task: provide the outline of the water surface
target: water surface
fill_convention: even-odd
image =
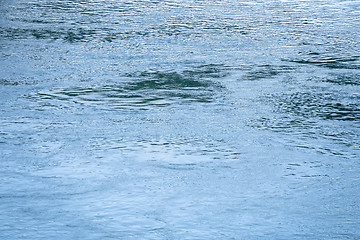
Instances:
[[[360,1],[306,1],[207,1],[184,0],[180,1],[118,0],[104,1],[54,0],[0,0],[0,239],[359,239],[360,209],[359,203],[360,115]]]

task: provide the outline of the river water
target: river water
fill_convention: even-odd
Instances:
[[[360,239],[360,33],[360,1],[326,0],[265,1],[209,0],[87,0],[0,0],[0,239],[170,239]]]

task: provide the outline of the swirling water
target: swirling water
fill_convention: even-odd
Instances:
[[[360,239],[359,119],[360,115],[360,1],[326,0],[265,1],[205,0],[158,1],[154,0],[55,0],[0,0],[0,239]]]

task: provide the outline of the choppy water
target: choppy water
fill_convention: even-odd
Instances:
[[[185,0],[178,1],[76,0],[0,0],[0,239],[354,239],[360,239],[360,150],[360,1],[320,0],[285,1]]]

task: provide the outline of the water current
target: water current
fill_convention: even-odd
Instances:
[[[0,0],[0,239],[62,239],[182,239],[360,239],[360,1],[356,0],[243,0],[105,0]]]

